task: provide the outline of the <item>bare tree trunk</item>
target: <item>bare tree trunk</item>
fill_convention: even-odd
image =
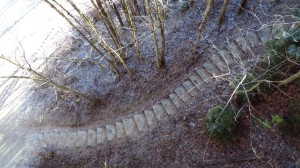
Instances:
[[[112,31],[114,35],[119,46],[118,47],[120,51],[122,59],[123,58],[125,57],[123,50],[124,46],[122,44],[120,40],[118,31],[116,26],[109,12],[107,12],[107,17],[108,21],[111,26]],[[107,0],[104,0],[106,8],[108,9],[107,2]]]
[[[101,36],[97,30],[94,26],[89,20],[78,8],[71,0],[67,0],[78,13],[84,20],[86,23],[97,36],[99,40],[103,46],[103,49],[114,57],[118,59],[123,65],[127,71],[130,75],[132,74],[131,71],[120,55],[113,49],[109,46]]]
[[[131,30],[132,38],[133,38],[136,51],[137,55],[137,58],[140,60],[142,56],[141,55],[137,38],[137,29],[135,24],[132,20],[130,15],[130,11],[128,7],[128,3],[127,0],[120,0],[122,1],[122,5],[124,5],[123,10],[124,8],[124,12],[130,28]]]
[[[205,10],[203,18],[198,29],[197,39],[196,40],[193,51],[194,52],[196,51],[197,45],[199,41],[202,34],[202,33],[204,26],[205,23],[208,17],[209,12],[213,4],[213,0],[207,0],[207,6]]]
[[[228,4],[229,0],[224,0],[224,2],[219,16],[218,20],[218,24],[219,26],[223,23],[224,19],[224,18]]]
[[[107,31],[110,37],[112,38],[113,42],[118,49],[118,46],[113,34],[112,33],[110,30],[110,29],[106,21],[107,17],[106,19],[104,15],[103,17],[103,15],[96,4],[95,4],[93,0],[91,0],[92,4],[94,7],[94,8],[98,10],[97,14],[99,14],[99,17],[106,28]],[[112,57],[113,61],[115,61],[115,57]]]
[[[145,16],[147,14],[146,5],[144,0],[142,0],[142,4],[144,4],[142,6],[144,14]]]
[[[112,5],[112,7],[116,15],[121,26],[122,27],[124,27],[124,25],[120,14],[115,4],[112,0],[109,0],[109,1]]]
[[[149,0],[144,0],[145,2],[145,3],[147,14],[149,18],[150,26],[153,38],[155,51],[156,59],[156,61],[157,67],[161,68],[162,66],[160,61],[160,57],[159,55],[157,41],[155,28],[152,15],[151,12],[150,6],[149,4]]]
[[[108,59],[106,57],[94,44],[94,43],[85,36],[84,33],[81,32],[78,27],[74,25],[72,21],[71,21],[59,10],[50,2],[47,0],[43,0],[60,15],[77,31],[92,47],[93,49],[99,53],[102,57],[106,61],[113,67],[115,73],[116,72],[119,76],[120,74],[120,73],[116,67],[113,62],[112,62]]]
[[[141,16],[141,14],[139,10],[139,6],[138,5],[137,0],[133,0],[133,3],[135,7],[135,10],[138,16]]]
[[[131,9],[129,10],[133,13],[129,13],[133,16],[136,16],[137,15],[135,10],[131,3],[131,1],[129,0],[126,4],[128,5],[126,5],[128,9]]]
[[[115,46],[118,48],[118,45],[114,35],[113,34],[113,33],[110,28],[107,22],[106,13],[103,13],[101,9],[102,9],[102,5],[101,7],[99,7],[95,4],[93,0],[91,0],[92,3],[96,10],[97,8],[98,12],[98,13],[102,22],[106,28],[108,33],[110,36]]]
[[[120,51],[122,59],[123,57],[124,59],[123,49],[123,45],[121,43],[118,32],[117,31],[116,27],[109,13],[105,11],[104,7],[101,2],[100,0],[96,0],[97,5],[100,12],[104,21],[104,25],[105,24],[107,28],[108,26],[108,31],[112,38],[116,46]],[[104,0],[105,7],[107,8],[106,1],[107,0]],[[94,2],[93,4],[95,5]]]
[[[164,57],[165,53],[165,41],[164,24],[164,18],[165,12],[163,8],[162,9],[162,14],[160,13],[159,8],[158,0],[154,0],[155,9],[156,17],[157,15],[158,25],[160,29],[161,37],[161,51],[159,60],[160,64],[160,66],[163,66],[165,63]]]

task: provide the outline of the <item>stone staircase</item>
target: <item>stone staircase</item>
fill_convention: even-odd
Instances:
[[[54,130],[53,132],[29,134],[27,138],[26,153],[29,153],[41,147],[49,146],[53,146],[59,149],[63,149],[67,148],[72,149],[89,147],[93,147],[97,145],[104,145],[107,143],[120,139],[137,137],[148,131],[157,125],[161,121],[175,114],[177,109],[182,107],[205,89],[205,84],[213,84],[213,80],[216,76],[227,73],[231,67],[238,66],[239,56],[244,54],[249,51],[249,48],[253,48],[266,42],[278,35],[276,30],[279,28],[290,29],[295,26],[295,24],[291,25],[277,24],[272,26],[264,26],[258,30],[250,30],[238,35],[235,39],[227,41],[226,45],[220,47],[217,52],[208,58],[201,66],[196,69],[194,73],[190,74],[183,83],[182,83],[169,94],[167,99],[165,98],[154,104],[149,108],[137,113],[126,116],[110,124],[100,126],[90,129],[66,132],[62,132],[58,130]]]

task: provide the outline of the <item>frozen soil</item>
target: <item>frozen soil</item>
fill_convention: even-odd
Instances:
[[[297,6],[297,0],[292,0],[285,2],[263,1],[259,3],[250,1],[247,9],[255,13],[255,17],[249,12],[245,12],[241,15],[237,16],[235,12],[239,1],[231,1],[229,6],[224,25],[220,28],[215,24],[221,4],[217,3],[203,33],[203,37],[195,54],[191,52],[193,44],[202,14],[205,8],[204,2],[197,2],[195,7],[184,13],[177,11],[172,11],[167,22],[167,45],[166,66],[162,69],[156,69],[150,34],[140,34],[141,42],[145,45],[142,50],[143,60],[139,61],[133,56],[127,58],[126,62],[133,71],[135,75],[129,76],[124,69],[120,68],[122,76],[118,77],[110,71],[105,69],[99,70],[98,66],[86,60],[95,55],[85,43],[76,37],[70,37],[68,43],[57,55],[67,60],[50,61],[47,74],[53,77],[58,81],[90,95],[96,99],[100,100],[96,106],[90,107],[84,100],[74,101],[77,97],[68,95],[45,86],[36,86],[33,90],[32,98],[33,102],[38,104],[31,110],[36,111],[36,119],[43,114],[42,120],[32,121],[30,125],[33,129],[48,129],[65,127],[66,129],[73,128],[91,127],[95,125],[101,125],[124,116],[147,108],[160,98],[164,97],[185,79],[186,75],[199,66],[209,57],[209,52],[205,50],[213,44],[218,46],[227,39],[237,35],[237,33],[246,29],[260,29],[260,23],[270,24],[275,20],[282,20],[275,14],[287,15],[291,12],[286,8]],[[217,104],[226,102],[230,94],[227,82],[220,81],[214,86],[207,86],[208,89],[191,104],[178,110],[176,115],[162,122],[149,132],[135,139],[119,140],[97,148],[82,149],[77,151],[63,150],[58,151],[50,147],[40,151],[32,161],[32,167],[105,167],[105,164],[109,167],[276,167],[296,167],[297,161],[299,163],[299,140],[282,136],[275,130],[266,130],[252,125],[249,116],[245,117],[239,130],[240,138],[233,145],[222,145],[214,141],[209,141],[208,137],[204,132],[203,120],[208,109]],[[258,156],[265,155],[260,159],[252,159],[242,162],[231,159],[241,157],[252,158],[255,151]],[[221,164],[207,164],[204,160],[217,160],[225,159],[231,160]],[[263,114],[269,105],[262,103],[263,108],[258,108]],[[255,53],[263,53],[262,48],[255,48]],[[133,53],[129,48],[128,53]],[[285,21],[289,21],[288,16]]]
[[[253,124],[256,120],[250,117],[248,112],[245,112],[245,116],[242,120],[238,130],[239,139],[232,144],[222,144],[208,138],[209,137],[204,131],[203,120],[209,107],[225,101],[230,92],[226,87],[226,82],[220,81],[219,84],[224,84],[223,87],[211,88],[217,90],[224,90],[224,92],[212,91],[206,91],[199,97],[193,101],[189,108],[185,107],[181,108],[175,116],[162,122],[150,132],[134,140],[128,139],[113,142],[109,144],[86,149],[81,149],[76,151],[64,150],[56,150],[50,147],[44,149],[37,153],[35,158],[32,162],[32,167],[126,167],[233,167],[247,167],[251,168],[256,167],[265,167],[296,168],[300,165],[299,155],[299,139],[289,137],[280,135],[276,128],[268,129],[262,127],[260,123]],[[279,103],[271,108],[267,108],[277,100],[282,98],[283,93],[275,93],[261,99],[263,103],[259,103],[255,105],[256,112],[252,113],[261,119],[266,117],[270,120],[270,115],[280,111],[285,111],[286,102]],[[294,84],[284,89],[285,93],[284,97],[295,95],[295,91],[300,95],[299,89],[295,90]],[[214,93],[222,96],[203,101],[202,96],[208,96],[213,97]]]
[[[222,4],[216,3],[204,30],[203,37],[200,42],[196,53],[192,53],[192,47],[196,37],[197,29],[201,20],[199,14],[203,13],[206,5],[202,2],[198,2],[186,12],[182,13],[178,8],[179,2],[176,1],[171,3],[166,23],[166,55],[165,57],[166,65],[163,69],[158,69],[155,64],[155,57],[151,34],[146,21],[138,21],[137,25],[143,33],[139,33],[139,38],[143,59],[142,61],[137,60],[133,52],[133,48],[129,47],[126,51],[127,55],[126,62],[133,72],[132,76],[128,75],[123,67],[117,66],[122,73],[119,77],[111,71],[105,68],[101,68],[96,62],[104,64],[96,53],[92,51],[87,42],[84,42],[76,32],[62,40],[56,53],[50,56],[45,67],[44,73],[56,82],[73,88],[92,97],[97,103],[91,107],[87,101],[63,92],[52,89],[43,84],[39,84],[33,87],[30,99],[32,102],[29,111],[33,111],[35,115],[30,117],[29,119],[32,126],[38,124],[40,129],[43,126],[51,127],[64,126],[87,126],[93,124],[109,122],[125,115],[145,109],[161,97],[166,95],[175,88],[178,83],[185,79],[186,74],[202,64],[210,55],[206,49],[213,44],[218,46],[229,38],[235,36],[240,32],[247,29],[257,29],[261,27],[260,23],[269,24],[273,23],[269,21],[280,20],[282,19],[276,15],[278,11],[283,15],[289,14],[289,10],[280,10],[286,9],[286,5],[293,8],[293,1],[276,3],[263,2],[261,3],[249,2],[247,10],[252,11],[256,16],[249,12],[245,12],[241,15],[236,15],[236,10],[239,2],[233,0],[229,5],[224,24],[220,28],[216,24],[216,19]],[[31,118],[36,118],[35,122]]]

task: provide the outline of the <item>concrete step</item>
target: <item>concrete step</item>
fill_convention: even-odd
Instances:
[[[230,65],[235,62],[234,59],[234,58],[226,48],[220,48],[218,51],[218,53],[223,60],[225,62],[226,62],[227,65]]]
[[[66,135],[66,145],[64,145],[68,148],[75,148],[77,144],[76,143],[76,133],[74,132],[67,132]]]
[[[176,107],[172,101],[170,100],[172,99],[164,99],[162,100],[161,101],[161,102],[164,108],[168,115],[172,115],[176,113]]]
[[[95,130],[88,130],[87,133],[87,146],[90,147],[95,146],[97,143],[97,135]]]
[[[174,90],[175,92],[178,96],[183,102],[189,102],[187,101],[191,100],[191,96],[183,86],[179,86]]]
[[[226,63],[224,62],[223,61],[220,57],[221,56],[217,55],[214,54],[208,58],[213,62],[213,64],[217,66],[217,68],[223,72],[227,72],[228,71]]]
[[[246,32],[246,38],[249,43],[251,47],[255,47],[260,41],[259,37],[256,31],[255,31],[250,30]]]
[[[201,77],[198,76],[200,75],[194,74],[192,75],[190,75],[189,78],[191,81],[196,87],[199,91],[202,91],[203,90],[205,85],[204,86],[204,82],[201,78]]]
[[[240,60],[240,57],[242,57],[244,52],[243,51],[240,46],[233,41],[231,43],[230,41],[226,47],[231,54],[235,59]]]
[[[197,74],[202,78],[205,83],[207,83],[212,79],[211,74],[208,73],[204,68],[205,67],[200,66],[202,67],[199,67],[196,71]]]
[[[96,134],[97,138],[97,144],[103,144],[107,142],[108,140],[105,128],[104,127],[101,127],[97,128],[96,132],[97,136]]]
[[[116,126],[117,138],[122,138],[126,136],[125,130],[124,126],[122,122],[116,122]]]
[[[183,106],[184,104],[184,102],[176,95],[178,94],[172,93],[170,94],[169,95],[170,99],[174,104],[177,108],[179,108]]]
[[[48,145],[55,145],[55,143],[52,138],[53,133],[44,133],[44,143]]]
[[[64,148],[66,145],[66,133],[65,132],[61,132],[60,134],[59,132],[59,138],[60,140],[58,145],[60,148]]]
[[[135,114],[133,117],[135,121],[139,131],[146,131],[148,127],[147,121],[146,117],[144,113],[138,113],[140,114]]]
[[[136,123],[133,118],[129,117],[131,118],[125,118],[123,119],[123,123],[126,135],[129,136],[134,136],[138,134],[138,128]]]
[[[108,141],[110,141],[116,138],[117,136],[115,125],[106,125],[106,133]]]
[[[203,64],[203,66],[207,72],[211,74],[212,77],[213,75],[213,77],[221,74],[220,70],[209,60],[207,61]]]
[[[258,32],[259,37],[261,41],[261,42],[265,43],[271,39],[272,37],[272,26],[268,25],[263,25],[265,26],[261,28]]]
[[[87,143],[87,132],[85,131],[79,130],[81,131],[78,131],[77,136],[76,140],[77,138],[76,147],[86,147]]]
[[[189,94],[194,97],[195,95],[196,97],[199,93],[199,91],[193,83],[188,79],[187,80],[182,83],[184,84],[182,84]]]
[[[247,37],[242,36],[244,35],[239,35],[235,40],[236,42],[243,51],[243,52],[247,52],[250,47],[250,45],[246,38]]]
[[[149,109],[146,109],[145,111],[144,109],[144,113],[146,117],[147,122],[150,127],[154,127],[157,123],[158,121],[153,111],[154,110]]]
[[[161,104],[161,102],[159,102],[155,104],[152,106],[153,111],[155,115],[158,120],[159,121],[160,121],[167,117],[168,115],[164,108]]]

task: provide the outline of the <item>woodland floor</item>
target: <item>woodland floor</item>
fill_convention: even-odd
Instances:
[[[204,101],[200,98],[192,103],[192,108],[186,109],[184,106],[175,116],[164,122],[150,132],[138,139],[133,140],[127,139],[96,148],[83,149],[76,151],[57,151],[54,149],[46,148],[40,152],[40,157],[35,159],[41,164],[37,167],[105,167],[106,164],[109,167],[233,167],[268,167],[291,168],[296,168],[300,161],[299,156],[300,143],[299,139],[286,136],[280,134],[276,127],[272,125],[270,129],[263,126],[263,124],[250,117],[248,111],[238,130],[239,139],[232,144],[227,145],[221,144],[213,140],[209,140],[207,134],[204,133],[204,127],[203,122],[208,106],[204,107],[199,102]],[[280,114],[284,115],[287,110],[288,105],[288,101],[281,101],[288,97],[292,99],[299,99],[300,94],[299,85],[293,84],[283,89],[285,95],[281,92],[277,92],[271,95],[260,98],[260,102],[254,105],[255,112],[252,113],[265,122],[271,120],[271,115]],[[217,100],[211,100],[204,103],[209,103],[214,104]],[[253,152],[257,153],[258,157],[265,156],[258,160]],[[240,156],[244,161],[239,160]],[[203,159],[205,164],[203,165]]]
[[[229,5],[224,24],[219,28],[215,23],[218,16],[221,4],[216,5],[207,23],[203,33],[203,37],[200,42],[196,53],[191,52],[196,37],[197,29],[201,20],[198,13],[203,13],[206,5],[199,2],[195,6],[185,13],[178,10],[171,10],[169,18],[166,22],[166,55],[165,57],[166,65],[163,69],[158,69],[155,64],[154,50],[150,33],[143,23],[139,25],[146,33],[140,34],[142,47],[143,61],[138,61],[135,56],[129,56],[126,61],[128,65],[132,70],[134,74],[130,77],[120,65],[119,68],[123,75],[119,77],[106,69],[102,69],[86,60],[98,56],[95,52],[91,51],[89,45],[81,39],[79,35],[74,32],[74,36],[66,37],[57,52],[49,58],[45,72],[50,78],[54,80],[90,95],[94,98],[100,100],[96,107],[90,108],[84,100],[74,101],[74,97],[56,91],[44,85],[37,85],[32,89],[33,94],[30,98],[32,101],[32,108],[28,111],[33,111],[37,114],[29,119],[33,127],[38,124],[40,128],[48,127],[73,126],[83,126],[100,123],[98,121],[109,122],[127,114],[142,110],[154,102],[162,96],[165,96],[176,87],[176,85],[184,80],[187,74],[202,64],[209,56],[207,49],[213,45],[219,46],[226,41],[228,37],[236,36],[240,31],[248,29],[260,29],[260,23],[271,24],[270,21],[279,20],[278,16],[273,16],[279,13],[285,15],[290,14],[289,11],[282,11],[285,7],[285,3],[268,3],[256,4],[253,2],[249,2],[249,10],[253,10],[257,16],[257,18],[253,16],[250,12],[245,12],[241,15],[236,15],[236,9],[239,2],[233,1]],[[127,51],[128,55],[132,54],[132,48]],[[33,118],[38,118],[34,123]],[[295,5],[290,2],[290,6]],[[206,54],[202,54],[205,50]]]
[[[103,124],[140,110],[147,108],[157,100],[167,95],[193,70],[204,62],[209,55],[200,54],[212,44],[219,45],[229,37],[236,34],[240,29],[255,28],[260,27],[259,22],[252,14],[245,12],[237,17],[235,13],[238,2],[234,1],[230,4],[224,24],[221,28],[216,27],[215,20],[209,20],[196,54],[192,54],[191,50],[201,18],[198,14],[204,12],[205,4],[198,4],[197,8],[191,9],[186,13],[174,12],[170,23],[175,20],[177,24],[167,30],[167,44],[166,67],[159,69],[155,68],[154,55],[145,48],[143,52],[145,56],[141,64],[132,56],[126,61],[133,70],[135,75],[130,76],[122,69],[122,77],[116,77],[108,72],[95,72],[96,66],[82,61],[75,61],[71,63],[57,62],[56,67],[51,66],[49,73],[60,72],[70,75],[65,81],[65,83],[91,94],[102,102],[96,107],[90,108],[85,104],[67,104],[73,99],[65,100],[63,93],[55,93],[50,89],[52,96],[47,95],[49,88],[37,87],[33,90],[37,91],[32,98],[33,102],[38,102],[40,106],[48,109],[52,112],[40,123],[36,121],[31,123],[30,127],[35,130],[40,130],[64,127],[68,129],[82,127],[92,127],[100,122]],[[245,117],[242,125],[239,129],[240,138],[233,145],[222,145],[209,139],[204,132],[203,120],[209,108],[221,102],[225,102],[230,94],[228,83],[224,81],[218,81],[215,86],[208,88],[201,97],[212,97],[205,100],[200,97],[194,100],[191,106],[180,108],[176,115],[161,123],[155,128],[137,139],[126,139],[95,148],[89,148],[76,151],[57,151],[51,147],[40,151],[40,157],[31,162],[39,162],[38,167],[105,167],[105,164],[109,167],[203,167],[203,160],[215,160],[236,158],[241,156],[252,157],[255,151],[259,155],[263,154],[265,158],[239,162],[229,161],[225,163],[204,166],[208,167],[296,167],[296,162],[300,162],[299,157],[299,140],[280,135],[275,127],[267,129],[253,125],[249,118]],[[291,0],[287,2],[267,2],[257,3],[249,0],[248,10],[254,11],[262,23],[279,18],[273,15],[279,14],[289,14],[285,12],[286,6],[290,7],[297,4],[297,0]],[[286,110],[286,102],[279,102],[285,98],[281,93],[277,93],[264,97],[255,106],[256,111],[252,113],[264,119],[270,119],[271,115],[279,112],[283,115]],[[84,44],[80,39],[75,39],[70,48],[75,51],[65,50],[65,58],[74,58],[70,55],[81,55]],[[285,94],[293,96],[295,92],[300,95],[299,87],[293,84],[285,88]],[[80,79],[80,75],[76,76],[76,68],[79,75],[83,72],[93,74],[86,83]],[[217,18],[221,5],[217,4],[211,15],[212,18]],[[37,115],[44,109],[35,109]],[[263,52],[262,48],[257,48],[255,52]],[[46,102],[39,102],[42,98]],[[103,79],[98,76],[103,74]],[[219,97],[213,95],[224,95]]]

